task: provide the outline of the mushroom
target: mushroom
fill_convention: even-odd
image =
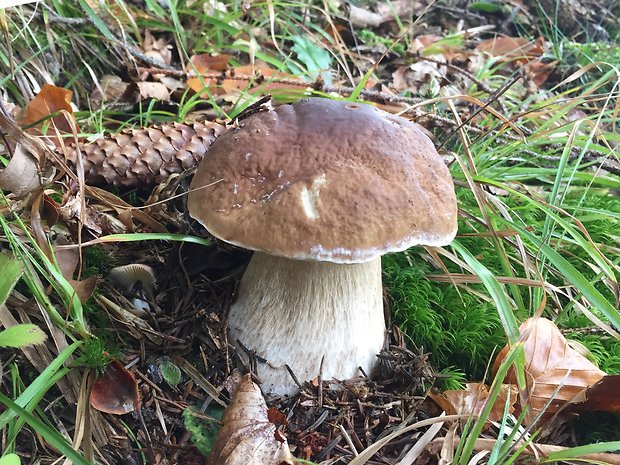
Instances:
[[[215,141],[193,179],[188,200],[189,213],[217,239],[255,251],[239,285],[236,302],[231,307],[228,318],[230,338],[267,361],[256,368],[264,391],[277,394],[292,394],[297,387],[284,365],[288,365],[300,381],[312,380],[322,368],[323,379],[345,379],[359,375],[359,367],[370,375],[385,340],[380,256],[416,245],[448,245],[456,234],[457,209],[453,183],[448,170],[430,140],[415,124],[369,105],[319,98],[311,98],[252,114]]]

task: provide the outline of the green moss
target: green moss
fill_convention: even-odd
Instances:
[[[121,351],[108,344],[98,337],[92,337],[85,340],[79,360],[79,365],[95,368],[101,370],[113,360],[119,358],[121,355]]]
[[[431,354],[431,361],[439,371],[453,367],[466,373],[467,379],[481,379],[495,348],[504,345],[505,337],[497,313],[492,305],[481,301],[471,293],[460,292],[451,284],[432,282],[425,276],[431,272],[427,264],[409,252],[403,252],[383,257],[384,280],[390,295],[395,321],[418,347]]]
[[[575,425],[576,438],[579,444],[590,444],[598,442],[617,441],[620,439],[620,417],[607,412],[588,412],[581,414]]]
[[[115,260],[112,254],[102,247],[97,245],[83,248],[83,259],[86,265],[84,269],[84,273],[82,275],[82,279],[94,275],[102,275],[107,269],[111,267]]]
[[[608,336],[597,334],[570,333],[567,337],[579,341],[590,351],[596,362],[599,368],[609,374],[620,374],[620,341]]]
[[[205,456],[209,454],[215,444],[216,435],[220,428],[220,420],[224,409],[217,407],[209,409],[208,414],[211,418],[207,419],[203,414],[198,415],[194,414],[193,410],[188,408],[183,411],[183,419],[186,430],[192,434],[191,441],[201,454]]]

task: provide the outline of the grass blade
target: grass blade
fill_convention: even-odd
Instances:
[[[39,434],[53,447],[62,453],[76,465],[90,465],[79,452],[75,451],[67,441],[61,435],[6,396],[0,392],[0,403],[7,405],[8,410],[21,418],[35,431]]]

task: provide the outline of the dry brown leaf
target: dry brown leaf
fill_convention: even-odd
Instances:
[[[79,262],[79,250],[76,248],[57,248],[54,252],[60,271],[63,277],[68,280],[73,278],[73,274]]]
[[[84,279],[76,280],[72,279],[68,280],[69,283],[72,287],[81,303],[84,305],[93,294],[97,286],[98,282],[98,277],[94,275],[88,277]]]
[[[136,85],[139,91],[139,100],[142,100],[150,98],[157,100],[166,101],[170,101],[170,93],[166,85],[160,82],[137,82]]]
[[[192,64],[187,71],[203,74],[217,72],[223,74],[228,71],[228,76],[221,79],[205,78],[191,78],[187,79],[187,85],[198,94],[202,93],[206,90],[211,93],[217,95],[229,94],[236,95],[241,91],[247,91],[252,94],[257,91],[272,92],[282,89],[293,89],[298,90],[304,86],[288,85],[284,83],[270,83],[269,79],[289,79],[301,82],[298,78],[274,69],[265,63],[258,61],[253,65],[242,65],[228,70],[228,61],[231,57],[227,55],[212,56],[208,54],[193,55],[190,59]],[[231,76],[243,76],[252,79],[251,83],[248,79],[236,79]]]
[[[352,4],[349,5],[349,20],[353,26],[368,27],[377,27],[386,22],[393,21],[400,17],[410,16],[416,12],[421,12],[426,6],[421,2],[409,0],[393,0],[390,2],[374,3],[375,11],[371,11],[365,8],[358,7]]]
[[[541,87],[545,83],[549,77],[555,70],[558,63],[556,60],[550,63],[544,63],[540,61],[533,61],[528,63],[524,67],[526,75],[532,80],[537,87]]]
[[[62,133],[73,133],[72,123],[67,120],[69,117],[75,126],[75,121],[71,104],[72,92],[66,89],[48,84],[45,84],[41,90],[28,105],[24,116],[21,122],[22,126],[29,126],[45,119],[57,112],[64,111],[52,118],[53,125]],[[29,132],[39,135],[43,122],[29,129]],[[52,131],[47,134],[57,148],[60,144]]]
[[[213,55],[205,53],[205,54],[194,55],[190,57],[190,63],[185,71],[190,72],[192,71],[198,74],[201,74],[211,72],[223,72],[227,69],[228,61],[231,57],[230,55],[222,54],[213,56]],[[187,79],[187,86],[197,93],[199,94],[206,89],[213,91],[213,87],[218,83],[213,79],[195,77]]]
[[[151,32],[147,28],[142,46],[145,55],[149,57],[162,62],[170,66],[172,59],[172,54],[171,47],[164,38],[155,39]]]
[[[620,398],[618,394],[620,391],[620,375],[606,375],[597,382],[583,391],[571,400],[568,410],[572,412],[601,411],[605,411],[615,413],[620,413]]]
[[[59,204],[46,192],[43,193],[42,205],[40,214],[42,219],[46,221],[47,225],[51,227],[58,221],[59,215]]]
[[[429,397],[435,401],[448,415],[471,415],[475,417],[479,416],[485,406],[489,395],[488,386],[482,383],[466,383],[467,390],[449,390],[439,394],[429,394]],[[506,403],[509,398],[510,402],[509,412],[513,413],[518,392],[515,386],[506,384],[501,385],[500,392],[491,410],[488,421],[499,421],[503,416]]]
[[[260,389],[253,383],[250,375],[245,375],[240,382],[230,404],[226,409],[222,418],[222,427],[218,433],[214,447],[207,461],[207,465],[271,465],[294,464],[294,459],[289,449],[286,438],[279,432],[274,424],[269,421],[267,408]]]
[[[426,48],[431,45],[443,39],[443,37],[433,34],[424,34],[415,37],[410,45],[409,50],[413,52],[422,52]]]
[[[137,383],[133,375],[119,362],[114,360],[107,366],[105,371],[97,380],[94,385],[90,395],[90,405],[97,410],[106,413],[120,415],[132,412],[138,409],[140,405],[140,397]]]
[[[67,248],[59,248],[54,251],[55,257],[62,275],[73,288],[80,301],[84,304],[92,295],[96,288],[98,281],[98,277],[93,275],[84,279],[77,280],[72,278],[79,263],[79,249],[75,248],[65,249]]]
[[[535,58],[540,57],[543,53],[544,40],[542,37],[533,42],[525,38],[518,37],[518,38],[500,36],[483,41],[477,45],[476,50],[487,53],[495,57],[500,57],[502,61],[516,61],[521,64],[525,64]]]
[[[103,94],[98,90],[95,91],[93,95],[93,100],[99,103],[102,101],[105,102],[111,102],[120,101],[122,96],[125,94],[130,83],[128,82],[124,82],[119,76],[109,75],[103,75],[100,80],[100,88],[103,92]]]
[[[34,156],[27,152],[21,144],[17,144],[12,157],[8,165],[5,169],[0,170],[0,189],[7,193],[10,192],[16,195],[17,197],[21,197],[39,188],[42,184],[40,176],[40,172],[37,161]]]
[[[529,332],[524,344],[527,380],[527,385],[529,392],[529,403],[535,412],[541,411],[549,400],[554,397],[547,410],[549,414],[557,412],[562,406],[584,390],[598,382],[606,374],[588,359],[570,347],[567,340],[553,322],[544,318],[530,318],[523,323],[520,328],[522,334]],[[494,372],[498,370],[499,365],[509,350],[508,345],[500,351],[494,365]],[[513,383],[517,383],[513,370],[509,375],[507,381]]]
[[[167,228],[152,217],[146,211],[131,206],[131,205],[112,193],[100,188],[94,187],[90,187],[91,194],[102,202],[106,206],[115,210],[117,219],[123,224],[128,231],[135,231],[136,229],[133,223],[133,219],[142,222],[146,227],[149,232],[159,232],[164,233],[168,232]]]
[[[443,79],[443,75],[438,64],[433,62],[421,60],[410,65],[397,68],[392,75],[393,79],[393,88],[398,91],[409,90],[423,94],[428,92],[429,88],[438,83]]]

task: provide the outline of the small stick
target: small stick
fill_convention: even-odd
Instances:
[[[351,439],[346,430],[342,424],[341,423],[338,427],[343,437],[347,443],[353,454],[355,458],[359,455],[359,454],[353,443],[352,439]]]

